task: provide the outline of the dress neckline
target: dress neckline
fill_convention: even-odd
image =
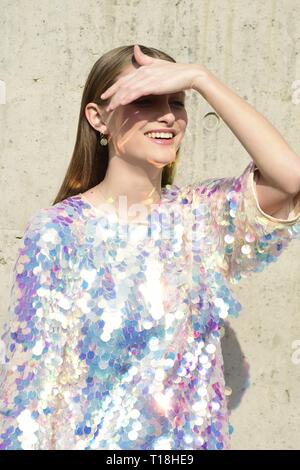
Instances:
[[[132,222],[121,222],[117,214],[118,210],[116,208],[116,212],[112,213],[117,215],[114,215],[115,222],[123,226],[130,226],[134,225],[139,226],[144,226],[149,225],[149,218],[151,221],[151,215],[156,212],[159,212],[165,202],[166,203],[170,202],[176,199],[178,191],[178,186],[174,184],[170,184],[165,186],[161,190],[161,197],[159,201],[152,206],[154,206],[150,211],[147,216],[146,221],[142,222],[130,221]],[[79,193],[74,197],[78,197],[89,209],[96,217],[105,217],[106,215],[101,209],[96,207],[83,193]]]

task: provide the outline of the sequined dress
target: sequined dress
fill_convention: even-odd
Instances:
[[[0,449],[139,450],[225,450],[230,448],[230,427],[226,400],[223,361],[220,343],[221,329],[227,316],[238,316],[241,306],[230,290],[230,283],[236,283],[252,272],[258,272],[276,260],[292,239],[300,234],[300,199],[287,219],[277,219],[263,212],[258,203],[254,177],[255,165],[252,159],[239,177],[213,178],[179,187],[173,184],[162,189],[161,200],[151,213],[151,226],[137,226],[130,232],[128,225],[105,219],[81,193],[34,214],[28,222],[14,267],[8,318],[1,337],[3,357],[1,362],[0,405]]]

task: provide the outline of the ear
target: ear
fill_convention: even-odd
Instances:
[[[96,130],[104,134],[108,134],[108,129],[104,117],[105,111],[100,108],[96,103],[88,103],[85,108],[85,114],[86,118],[92,127]]]

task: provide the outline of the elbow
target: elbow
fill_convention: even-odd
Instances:
[[[300,166],[298,170],[298,171],[291,170],[291,172],[289,180],[286,188],[285,189],[286,193],[290,196],[294,196],[298,194],[300,191]]]
[[[290,188],[292,189],[291,195],[295,196],[296,195],[300,192],[300,164],[299,167],[297,174],[297,177],[295,179],[295,183],[294,187]]]
[[[298,179],[295,179],[294,183],[290,182],[288,187],[287,190],[288,195],[292,196],[296,196],[300,191],[300,175]]]

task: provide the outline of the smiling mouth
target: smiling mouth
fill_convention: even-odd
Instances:
[[[154,138],[150,137],[145,134],[144,135],[146,138],[154,143],[162,145],[169,145],[175,142],[175,136],[174,136],[171,138]]]

